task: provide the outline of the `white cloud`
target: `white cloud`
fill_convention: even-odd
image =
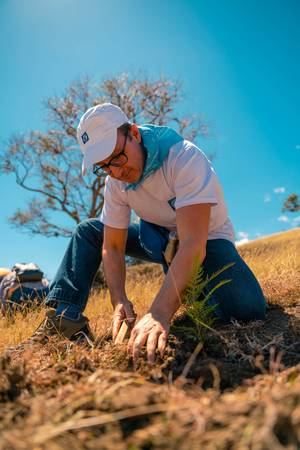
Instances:
[[[280,216],[276,219],[281,222],[285,222],[285,223],[289,222],[289,218],[287,216],[283,215]]]
[[[294,226],[296,226],[300,225],[300,216],[296,216],[298,217],[294,217],[291,221]]]
[[[240,239],[236,240],[235,243],[237,245],[241,245],[245,243],[249,242],[249,233],[243,231],[239,231],[237,234]]]
[[[271,201],[271,195],[267,193],[267,194],[264,195],[264,202],[267,203]]]
[[[248,239],[249,237],[249,233],[242,231],[240,231],[237,233],[240,238],[243,239]]]
[[[235,241],[235,244],[238,246],[246,243],[250,241],[249,240],[248,238],[243,238],[245,239],[242,239]]]
[[[273,189],[274,193],[278,194],[286,192],[285,191],[285,187],[278,187]]]

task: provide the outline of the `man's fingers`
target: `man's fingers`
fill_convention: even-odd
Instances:
[[[136,329],[134,328],[133,328],[130,335],[130,338],[127,345],[127,353],[128,355],[132,355],[132,353],[134,341],[137,335]]]
[[[113,328],[112,333],[113,341],[115,340],[116,336],[117,336],[123,320],[120,316],[118,316],[113,319]]]
[[[148,363],[151,365],[153,365],[155,360],[155,353],[157,346],[159,335],[159,331],[153,331],[153,332],[149,334],[147,341],[147,355]]]
[[[137,359],[139,355],[141,348],[146,344],[147,338],[147,334],[145,333],[140,332],[135,339],[132,346],[132,354],[134,359]]]
[[[136,318],[136,314],[131,303],[127,303],[129,304],[121,304],[117,305],[117,306],[114,313],[113,322],[113,326],[112,333],[113,341],[115,341],[121,327],[122,323],[126,320],[126,322],[130,328],[131,329],[133,328]]]
[[[134,365],[136,365],[141,349],[145,344],[147,339],[147,335],[145,334],[138,339],[136,339],[133,345],[132,354]]]
[[[164,333],[161,333],[158,339],[158,343],[157,347],[159,351],[161,357],[163,357],[163,356],[167,342],[168,334],[166,332],[162,332]]]
[[[147,358],[149,364],[154,364],[156,349],[158,349],[161,355],[163,355],[166,345],[168,333],[168,324],[161,323],[153,318],[151,313],[148,313],[138,322],[132,330],[131,333],[127,348],[128,355],[133,357],[134,368],[141,351],[141,349],[146,343]]]
[[[131,312],[131,314],[127,314],[127,311],[126,314],[126,323],[130,326],[128,327],[133,328],[134,325],[136,320],[137,315],[136,314]]]
[[[124,310],[126,321],[126,322],[130,327],[131,328],[133,327],[136,320],[137,315],[134,310],[133,306],[131,303],[129,304],[124,305]]]
[[[120,309],[117,313],[116,311],[113,317],[113,322],[112,333],[113,341],[114,341],[119,331],[125,316],[124,312],[121,310]]]

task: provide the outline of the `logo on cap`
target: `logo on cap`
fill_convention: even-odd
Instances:
[[[85,144],[89,141],[89,137],[87,133],[88,132],[84,132],[81,137],[82,139],[83,144]]]

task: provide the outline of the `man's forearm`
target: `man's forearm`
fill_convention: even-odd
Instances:
[[[182,296],[184,291],[192,276],[192,271],[196,264],[200,266],[205,257],[205,250],[196,250],[194,245],[187,244],[180,247],[170,266],[169,270],[161,288],[153,302],[149,310],[156,316],[170,321],[182,302]]]
[[[126,275],[125,258],[123,253],[118,251],[119,250],[111,249],[107,250],[103,248],[102,254],[103,266],[106,280],[110,294],[112,304],[114,306],[118,303],[127,298],[125,291],[125,281]]]

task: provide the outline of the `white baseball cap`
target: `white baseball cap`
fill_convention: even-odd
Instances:
[[[82,170],[82,174],[85,175],[86,171],[96,163],[105,159],[113,153],[117,140],[117,128],[125,123],[129,122],[129,120],[125,113],[117,106],[110,103],[103,103],[88,109],[81,118],[77,130],[77,139],[83,154]]]

